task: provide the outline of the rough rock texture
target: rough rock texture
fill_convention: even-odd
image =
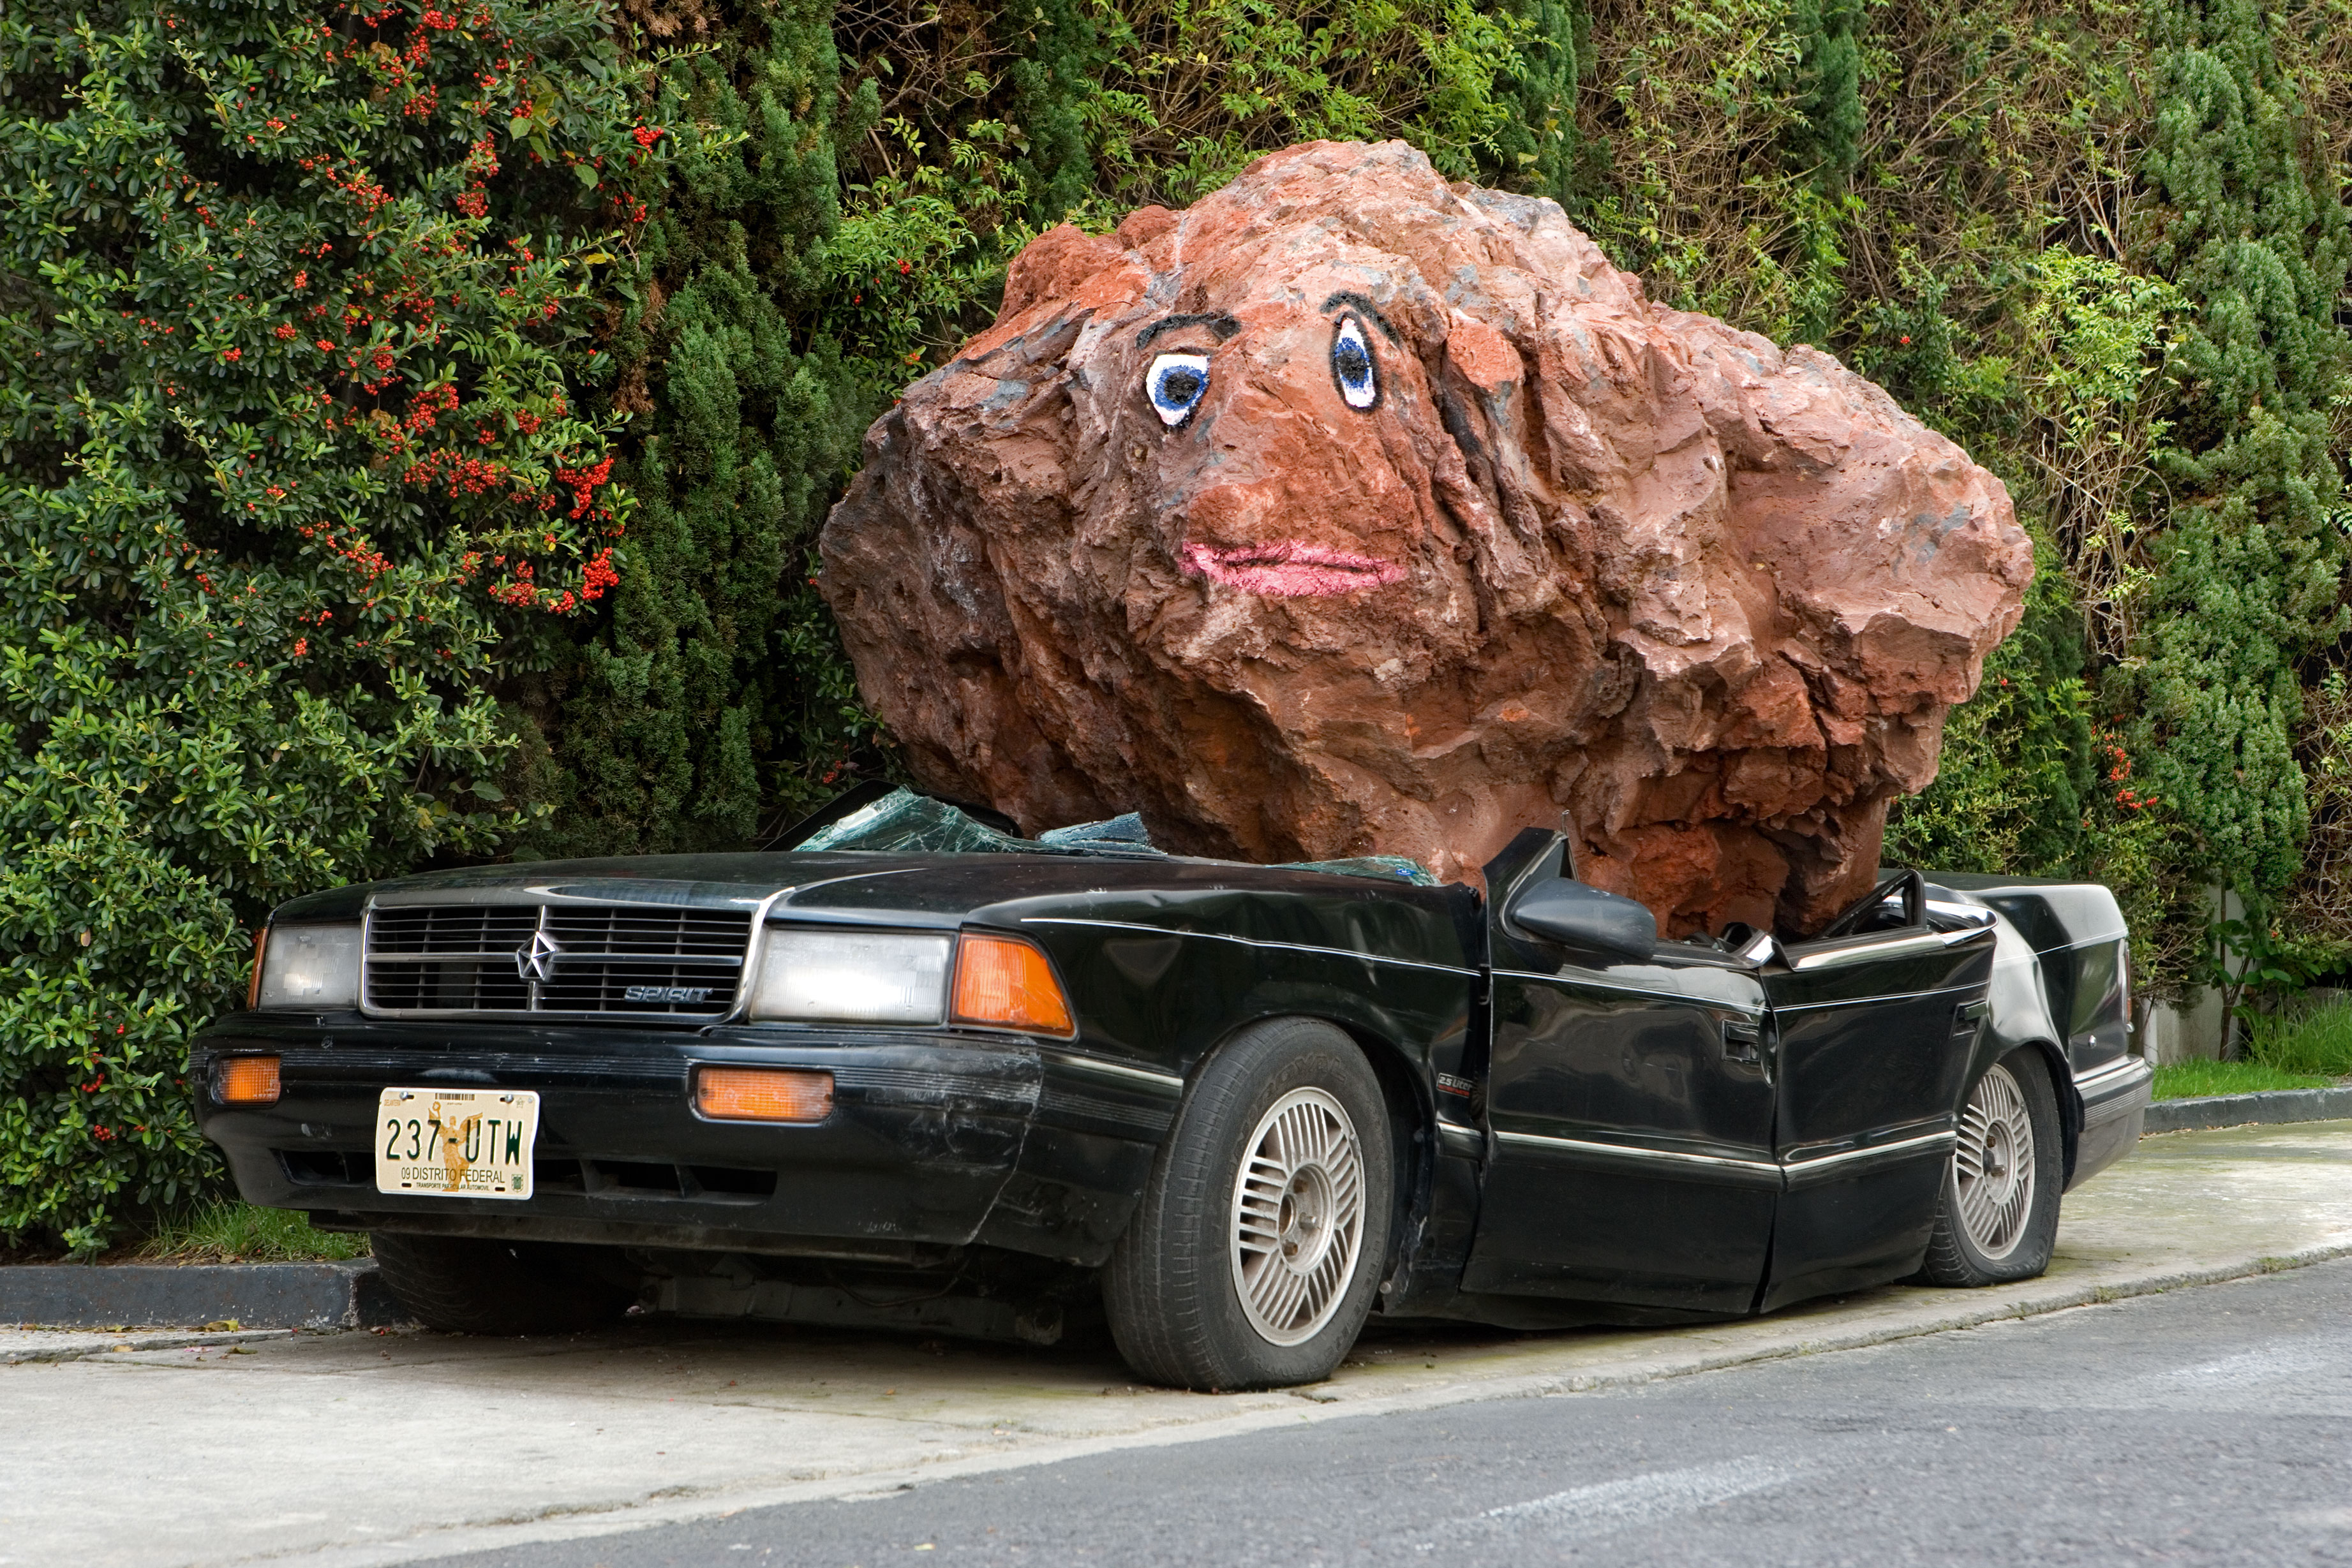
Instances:
[[[1055,228],[1014,261],[1000,319],[869,431],[865,468],[823,532],[824,579],[863,686],[928,788],[1004,810],[1029,831],[1138,809],[1162,847],[1266,862],[1393,852],[1466,880],[1524,826],[1565,824],[1585,881],[1641,898],[1677,934],[1741,920],[1803,932],[1869,886],[1889,800],[1934,777],[1946,710],[1975,689],[1985,654],[2017,622],[2032,558],[2001,484],[1833,359],[1655,306],[1549,203],[1444,183],[1409,146],[1307,143],[1268,157],[1188,211],[1138,210],[1109,238]]]

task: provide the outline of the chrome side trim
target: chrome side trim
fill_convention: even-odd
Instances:
[[[1532,1148],[1544,1148],[1654,1161],[1683,1166],[1733,1170],[1749,1173],[1779,1172],[1781,1167],[1774,1161],[1661,1150],[1624,1145],[1498,1130],[1494,1135],[1499,1144]]]
[[[1683,1168],[1735,1172],[1748,1176],[1769,1176],[1777,1185],[1808,1184],[1822,1173],[1859,1162],[1907,1157],[1948,1149],[1958,1142],[1956,1132],[1946,1129],[1860,1148],[1790,1160],[1767,1160],[1656,1149],[1627,1145],[1499,1130],[1495,1136],[1500,1145],[1655,1163]]]
[[[1933,1147],[1947,1148],[1958,1143],[1958,1134],[1948,1129],[1933,1133],[1828,1155],[1785,1161],[1782,1166],[1791,1173],[1810,1173],[1874,1157]]]
[[[1145,1087],[1163,1095],[1181,1096],[1186,1082],[1181,1076],[1108,1061],[1097,1058],[1065,1051],[1046,1051],[1039,1052],[1043,1060],[1076,1072],[1093,1074],[1114,1082]]]
[[[1133,931],[1155,936],[1227,942],[1261,949],[1302,952],[1474,977],[1481,972],[1475,969],[1400,958],[1379,954],[1313,945],[1250,938],[1221,933],[1192,931],[1139,923],[1077,917],[1034,916],[1022,919],[1022,925],[1055,925]]]

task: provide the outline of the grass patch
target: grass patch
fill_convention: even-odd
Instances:
[[[2256,1019],[2251,1025],[2247,1054],[2254,1061],[2287,1072],[2338,1078],[2352,1075],[2352,1004],[2333,1001],[2316,1006],[2292,1006],[2278,1017]]]
[[[2158,1101],[2173,1099],[2330,1086],[2335,1080],[2327,1076],[2291,1073],[2258,1061],[2220,1061],[2195,1060],[2156,1067],[2152,1093]]]
[[[343,1260],[369,1254],[367,1236],[322,1231],[313,1228],[303,1212],[258,1207],[233,1200],[214,1199],[159,1221],[135,1253],[140,1260],[190,1263],[216,1262]]]
[[[2331,1001],[2316,1005],[2290,1003],[2279,1015],[2252,1019],[2248,1027],[2244,1060],[2232,1061],[2189,1061],[2155,1069],[2154,1096],[2158,1100],[2331,1086],[2352,1079],[2352,1003]]]

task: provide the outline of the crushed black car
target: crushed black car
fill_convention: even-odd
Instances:
[[[1372,1314],[1523,1327],[1715,1321],[1901,1279],[1970,1286],[2034,1276],[2049,1262],[2062,1194],[2126,1153],[2140,1133],[2150,1073],[2129,1050],[2126,929],[2104,887],[1896,872],[1821,934],[1800,943],[1738,925],[1712,938],[1664,940],[1644,907],[1573,881],[1559,832],[1530,828],[1486,868],[1485,894],[1389,860],[1264,867],[1161,854],[1132,817],[1023,839],[943,802],[905,791],[839,803],[778,852],[486,866],[320,893],[278,908],[267,930],[251,1006],[208,1027],[194,1053],[201,1117],[247,1199],[370,1235],[386,1282],[428,1326],[486,1333],[587,1327],[631,1310],[905,1328],[1046,1343],[1101,1320],[1139,1375],[1178,1386],[1235,1389],[1326,1377]]]

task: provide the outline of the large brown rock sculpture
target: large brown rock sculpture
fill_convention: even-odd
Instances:
[[[1549,203],[1444,182],[1406,145],[1308,144],[1269,156],[1189,211],[1138,210],[1109,238],[1055,228],[1013,262],[999,321],[915,387],[868,433],[865,468],[823,532],[824,581],[866,693],[930,789],[997,806],[1030,831],[1138,809],[1161,847],[1267,862],[1391,852],[1465,879],[1524,826],[1566,825],[1584,880],[1644,900],[1675,933],[1741,921],[1805,931],[1870,885],[1888,801],[1934,777],[1946,710],[1975,689],[1985,654],[2017,622],[2032,558],[2000,483],[1832,358],[1654,305]]]

